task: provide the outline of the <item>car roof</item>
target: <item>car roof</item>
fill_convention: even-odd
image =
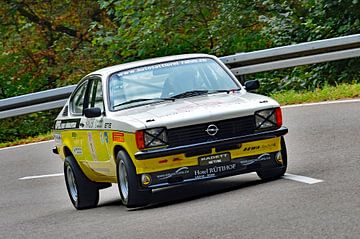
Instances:
[[[182,60],[194,58],[205,57],[209,57],[215,59],[217,58],[213,56],[205,54],[183,54],[181,55],[168,56],[162,57],[154,58],[143,60],[126,63],[121,64],[108,67],[100,69],[89,74],[86,76],[95,75],[101,75],[106,77],[107,76],[115,72],[143,66],[161,63],[178,60]]]

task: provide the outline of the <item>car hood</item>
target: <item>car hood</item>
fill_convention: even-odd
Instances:
[[[275,101],[268,97],[250,93],[237,92],[235,93],[224,93],[204,95],[180,99],[176,99],[175,101],[164,101],[157,103],[131,108],[114,113],[113,118],[121,118],[129,123],[133,121],[133,126],[138,129],[141,124],[145,128],[162,127],[173,128],[216,121],[233,118],[251,115],[256,111],[267,108],[277,107],[280,105]]]

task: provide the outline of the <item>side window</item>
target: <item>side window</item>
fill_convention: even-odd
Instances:
[[[102,88],[101,79],[96,78],[91,81],[90,92],[89,107],[95,107],[99,108],[103,111],[104,111],[103,94]]]
[[[83,114],[84,102],[86,92],[87,84],[89,82],[85,81],[77,90],[73,96],[70,101],[70,109],[72,114],[81,115]]]

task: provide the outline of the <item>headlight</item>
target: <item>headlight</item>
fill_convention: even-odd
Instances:
[[[145,148],[163,146],[167,144],[167,140],[166,129],[164,128],[152,128],[154,129],[149,129],[138,131],[136,131],[136,140],[137,146],[140,150]]]
[[[280,128],[282,124],[282,115],[281,110],[280,108],[276,108],[274,109],[268,109],[255,112],[255,117],[256,129],[263,129]]]

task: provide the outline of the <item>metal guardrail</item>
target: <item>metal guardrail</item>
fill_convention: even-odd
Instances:
[[[59,108],[63,107],[67,99],[73,91],[77,85],[68,86],[59,88],[25,95],[0,100],[0,119],[12,117],[26,114],[36,112],[53,109]]]
[[[338,60],[360,56],[360,34],[353,35],[328,39],[279,47],[268,49],[245,53],[240,53],[233,55],[221,57],[220,58],[232,71],[236,75],[243,75],[260,72],[297,66]]]
[[[243,75],[272,70],[280,69],[297,66],[338,60],[356,57],[360,57],[360,34],[334,38],[305,43],[274,48],[245,53],[241,53],[233,55],[221,57],[220,58],[231,70],[236,75]],[[0,119],[41,111],[59,108],[63,106],[69,96],[75,88],[75,85],[19,96],[0,100]]]

